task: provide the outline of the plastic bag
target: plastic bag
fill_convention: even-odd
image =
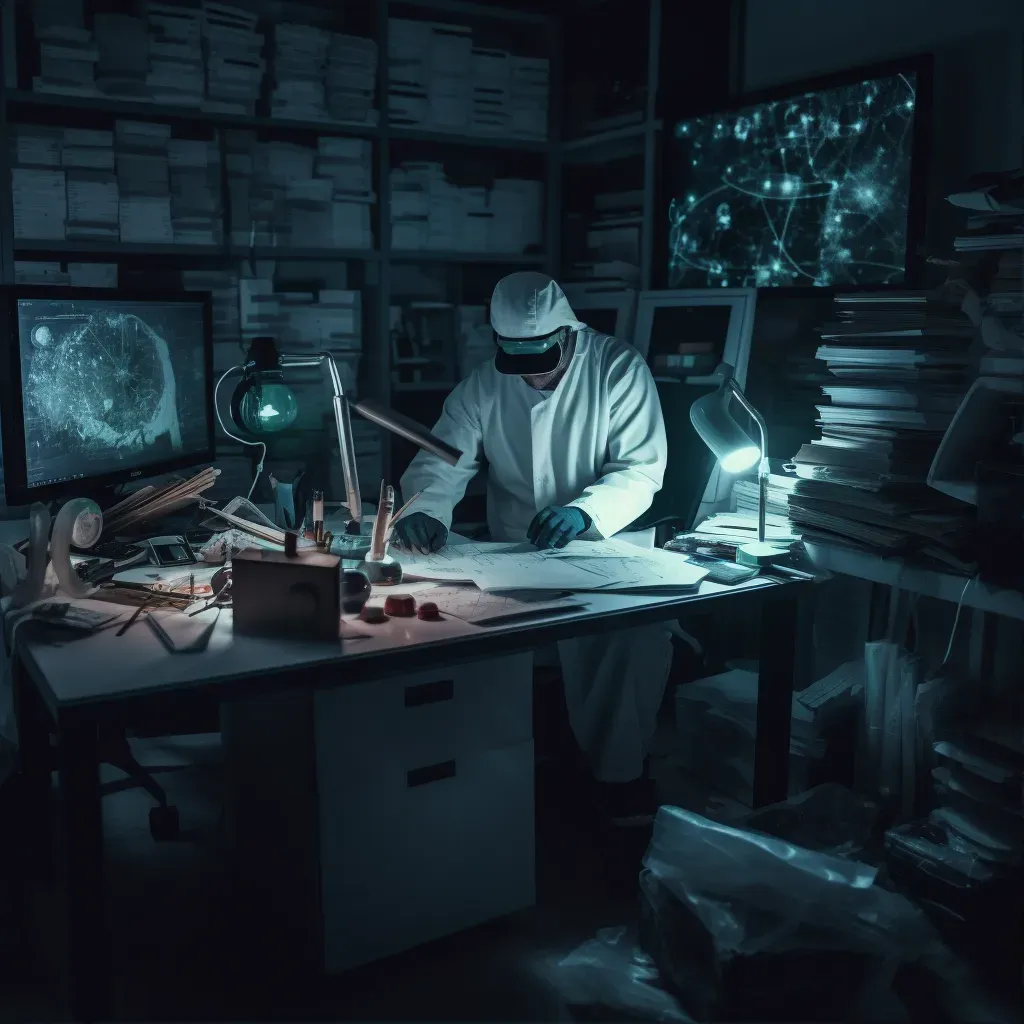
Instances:
[[[548,973],[550,981],[568,1005],[576,1007],[600,1008],[638,1020],[687,1022],[691,1020],[683,1011],[676,999],[658,985],[658,971],[650,957],[639,949],[627,927],[615,927],[602,930],[563,959],[552,965]]]

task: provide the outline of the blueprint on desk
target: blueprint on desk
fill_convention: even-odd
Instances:
[[[586,591],[609,590],[693,590],[708,573],[676,553],[642,549],[612,541],[577,542],[582,553],[572,545],[556,551],[540,552],[530,544],[472,542],[453,536],[445,548],[435,554],[419,555],[402,552],[399,556],[406,576],[449,582],[471,582],[484,591],[537,590]]]
[[[514,619],[568,611],[585,607],[579,598],[556,596],[534,592],[515,592],[489,593],[469,584],[469,586],[445,586],[432,589],[427,596],[436,604],[441,612],[477,625],[495,624]]]

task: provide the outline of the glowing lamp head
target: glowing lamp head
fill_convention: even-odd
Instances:
[[[238,417],[242,428],[254,435],[273,434],[286,430],[294,424],[298,415],[298,403],[292,390],[280,381],[255,379],[243,383],[247,385],[238,403]]]
[[[762,457],[761,449],[740,426],[730,412],[729,405],[734,385],[730,373],[724,376],[719,388],[699,398],[691,405],[690,412],[691,423],[698,434],[715,456],[723,470],[728,473],[741,473],[754,467]]]

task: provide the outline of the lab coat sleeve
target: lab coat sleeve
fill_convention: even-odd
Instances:
[[[591,535],[595,530],[601,537],[610,537],[628,526],[650,508],[655,495],[661,488],[667,461],[667,439],[659,397],[653,377],[643,361],[635,357],[622,373],[614,376],[611,388],[608,452],[601,476],[570,504],[582,509],[592,520]]]
[[[482,441],[478,377],[475,373],[458,384],[445,401],[442,413],[433,430],[434,434],[463,453],[458,463],[453,467],[427,451],[419,451],[399,481],[403,500],[410,500],[416,493],[421,495],[409,511],[419,511],[437,520],[450,530],[454,508],[463,497],[467,486],[479,470]]]

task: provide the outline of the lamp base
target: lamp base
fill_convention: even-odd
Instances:
[[[738,564],[750,567],[761,567],[772,563],[787,556],[790,552],[792,545],[768,542],[752,542],[742,545],[737,549],[735,559]]]

